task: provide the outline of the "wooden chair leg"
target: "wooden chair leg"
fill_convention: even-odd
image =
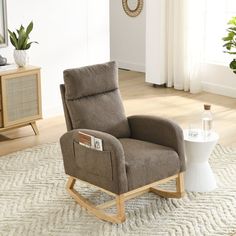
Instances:
[[[116,197],[117,211],[117,215],[120,220],[120,222],[124,222],[126,218],[125,215],[125,203],[124,205],[125,201],[124,194],[120,195]]]
[[[184,176],[183,172],[181,173],[179,173],[178,178],[176,180],[176,189],[179,194],[179,196],[180,198],[184,196],[185,195],[184,180]]]
[[[169,191],[165,190],[155,187],[152,187],[151,186],[150,191],[162,197],[167,198],[179,198],[183,197],[185,193],[184,188],[184,182],[183,173],[179,173],[176,179],[176,192]]]
[[[39,135],[39,131],[37,127],[36,122],[31,122],[30,124],[35,134],[35,135]]]
[[[116,198],[117,213],[116,215],[112,215],[107,213],[98,207],[93,204],[81,195],[74,189],[74,185],[76,181],[76,179],[72,177],[69,177],[67,184],[67,188],[66,186],[68,192],[75,200],[79,205],[85,208],[91,213],[97,217],[103,220],[113,223],[120,223],[125,221],[125,214],[124,199],[124,195],[117,195]]]

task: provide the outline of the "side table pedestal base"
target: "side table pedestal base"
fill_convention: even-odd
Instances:
[[[185,174],[185,188],[187,191],[204,192],[208,192],[213,190],[218,187],[217,186],[213,172],[208,162],[205,162],[201,163],[187,163],[187,170]]]

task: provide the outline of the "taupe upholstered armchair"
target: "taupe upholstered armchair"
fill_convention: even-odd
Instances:
[[[69,176],[67,185],[67,189],[71,196],[82,206],[101,219],[115,223],[119,223],[125,221],[125,211],[124,204],[125,200],[130,199],[146,192],[153,192],[163,197],[175,197],[179,198],[184,195],[183,180],[183,172],[185,169],[185,161],[183,147],[183,136],[181,128],[173,122],[162,118],[151,116],[136,116],[126,117],[123,106],[118,86],[118,70],[115,62],[111,62],[102,64],[75,69],[71,69],[64,71],[64,85],[60,85],[67,127],[68,132],[63,135],[60,140],[64,163],[65,171]],[[107,193],[115,197],[115,200],[96,206],[80,195],[74,188],[76,178],[96,186]],[[96,150],[83,146],[79,143],[78,132],[80,131],[93,136],[102,139],[103,145],[103,151]],[[156,188],[158,184],[166,182],[175,179],[176,181],[176,192],[169,192]],[[110,215],[103,210],[112,206],[117,205],[117,215]]]

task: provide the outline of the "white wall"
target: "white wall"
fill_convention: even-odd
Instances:
[[[118,61],[120,67],[137,71],[145,71],[145,20],[146,16],[145,11],[146,5],[144,0],[144,8],[140,15],[136,17],[131,17],[127,16],[123,10],[122,4],[122,0],[110,0],[110,39],[111,55],[111,59]]]
[[[44,117],[53,116],[62,113],[62,108],[59,88],[59,84],[63,82],[63,70],[69,68],[78,67],[90,64],[103,62],[109,60],[110,53],[109,48],[109,0],[70,0],[66,1],[62,0],[42,0],[38,1],[26,0],[7,0],[8,14],[8,28],[13,30],[21,24],[26,25],[32,20],[34,21],[34,29],[30,38],[39,42],[39,45],[33,45],[29,51],[30,57],[30,64],[39,66],[43,69],[41,73],[42,81],[43,111]],[[9,47],[0,51],[3,56],[7,57],[9,61],[13,62],[13,47],[9,45]]]

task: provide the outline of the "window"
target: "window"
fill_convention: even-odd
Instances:
[[[232,56],[222,52],[225,50],[222,46],[224,42],[223,43],[222,38],[227,34],[226,30],[227,26],[227,23],[232,16],[236,16],[236,0],[206,0],[206,10],[205,15],[206,19],[205,36],[205,58],[206,62],[217,64],[228,64],[232,60]]]

